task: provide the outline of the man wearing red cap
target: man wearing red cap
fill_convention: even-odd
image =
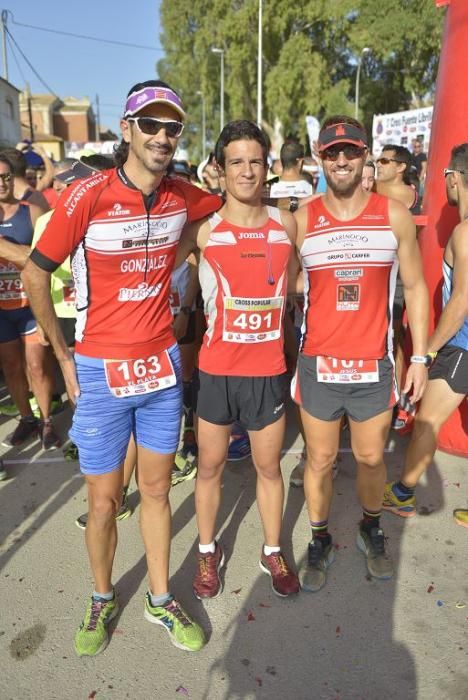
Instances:
[[[292,385],[292,396],[300,406],[306,438],[307,456],[304,486],[312,532],[312,538],[300,570],[302,589],[316,592],[326,583],[326,572],[334,557],[332,538],[328,531],[328,519],[332,496],[332,466],[338,452],[341,420],[346,414],[350,427],[352,448],[358,466],[357,489],[363,512],[356,545],[366,555],[368,572],[374,577],[384,579],[392,577],[393,569],[379,521],[386,474],[383,453],[393,407],[398,399],[392,352],[392,329],[391,312],[398,265],[403,283],[413,341],[414,352],[404,388],[414,403],[420,398],[427,382],[426,353],[428,313],[428,295],[424,280],[414,224],[406,207],[400,203],[364,190],[361,185],[362,172],[367,156],[367,138],[363,127],[357,120],[339,115],[326,119],[319,134],[318,145],[328,186],[325,194],[297,212],[298,231],[297,246],[303,269],[305,306],[298,365]]]
[[[170,283],[178,243],[184,224],[205,216],[220,207],[220,200],[183,181],[165,176],[184,126],[185,113],[179,96],[162,81],[148,81],[135,85],[128,94],[121,124],[123,139],[115,155],[118,167],[92,175],[72,186],[60,200],[47,227],[24,270],[24,282],[37,317],[52,344],[63,373],[70,398],[77,404],[70,436],[79,449],[81,471],[85,474],[88,489],[89,513],[86,530],[86,540],[95,586],[82,623],[75,636],[75,649],[78,655],[96,656],[108,643],[107,625],[119,608],[112,584],[112,568],[117,540],[115,514],[121,503],[124,457],[132,433],[138,449],[138,482],[141,499],[141,530],[146,552],[150,586],[145,598],[145,618],[164,627],[177,647],[197,652],[206,643],[201,627],[190,619],[168,589],[171,514],[168,496],[175,453],[179,440],[182,394],[180,353],[174,337],[169,303]],[[50,299],[50,273],[71,254],[77,309],[75,361],[64,340]]]

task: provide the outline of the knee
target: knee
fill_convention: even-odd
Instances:
[[[355,452],[354,456],[359,466],[372,471],[376,470],[383,465],[383,455],[379,450],[378,452],[367,450],[360,452]]]
[[[317,474],[324,474],[331,470],[337,454],[335,450],[313,450],[308,447],[307,451],[306,468]]]
[[[422,439],[435,439],[441,427],[441,422],[437,415],[424,414],[418,414],[416,416],[413,429],[412,441]]]
[[[89,496],[89,512],[98,523],[105,524],[110,521],[113,521],[120,505],[120,497],[115,497],[109,494],[94,494]]]
[[[27,367],[30,374],[33,378],[37,379],[41,379],[44,377],[45,373],[44,363],[42,362],[40,358],[33,357],[27,359]]]
[[[147,500],[161,504],[166,504],[169,500],[169,494],[171,486],[171,479],[169,474],[167,477],[155,479],[139,479],[138,485],[142,501]]]
[[[226,454],[221,455],[219,451],[211,454],[205,450],[199,448],[197,479],[204,480],[219,480],[221,479],[226,459]]]
[[[255,462],[255,467],[257,472],[257,476],[266,480],[270,481],[274,481],[282,478],[279,464],[275,463],[269,463]]]

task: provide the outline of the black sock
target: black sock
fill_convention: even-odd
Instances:
[[[324,547],[328,545],[331,541],[331,536],[328,531],[328,521],[323,521],[319,522],[310,522],[312,534],[312,541],[317,540],[321,542]]]
[[[380,529],[380,522],[381,510],[377,511],[372,511],[363,508],[363,519],[361,520],[360,527],[367,532],[370,533],[371,530],[375,528]]]

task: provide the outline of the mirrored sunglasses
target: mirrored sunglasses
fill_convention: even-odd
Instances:
[[[149,135],[155,135],[162,129],[166,130],[166,135],[173,138],[178,137],[182,134],[185,125],[181,122],[173,120],[167,120],[150,117],[126,117],[127,121],[131,121],[135,122],[140,132]]]

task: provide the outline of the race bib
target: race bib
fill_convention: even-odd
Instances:
[[[5,300],[15,300],[26,299],[26,294],[21,280],[19,276],[14,277],[0,277],[0,299]]]
[[[284,297],[262,298],[246,298],[224,297],[223,341],[238,343],[267,342],[280,338]]]
[[[176,315],[180,312],[181,304],[179,291],[177,287],[173,287],[170,291],[169,300],[172,315]]]
[[[325,383],[374,383],[379,381],[379,375],[378,360],[343,360],[329,357],[317,356],[317,381]]]
[[[177,380],[168,351],[167,350],[157,355],[151,355],[147,358],[123,360],[104,360],[104,365],[107,384],[112,394],[118,398],[146,394],[168,388],[175,385]]]

